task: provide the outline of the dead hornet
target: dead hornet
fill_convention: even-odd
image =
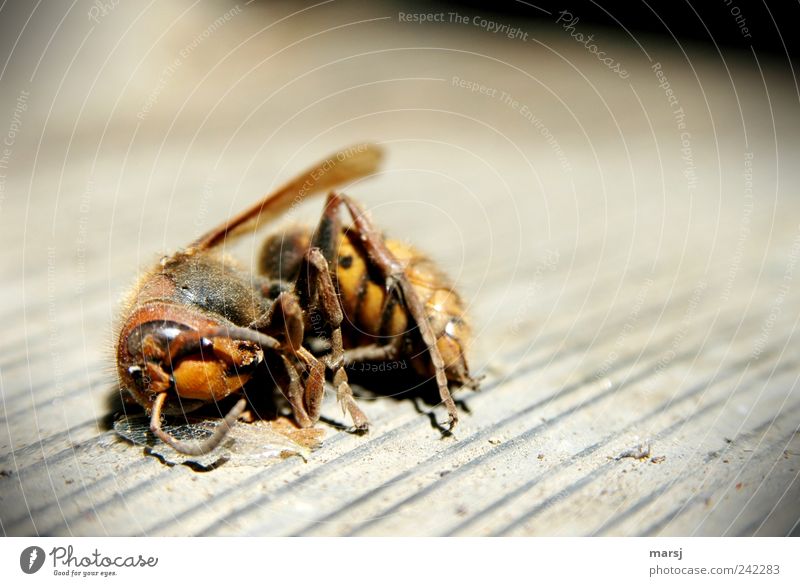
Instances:
[[[375,145],[358,145],[329,157],[220,226],[214,228],[185,249],[164,258],[142,278],[125,304],[115,350],[121,386],[150,413],[150,431],[179,452],[197,456],[213,450],[248,406],[242,397],[210,436],[200,442],[179,441],[161,429],[161,414],[184,413],[242,391],[246,383],[256,384],[259,372],[269,371],[290,404],[297,424],[308,428],[318,422],[327,372],[331,373],[338,400],[358,431],[368,430],[368,420],[355,401],[345,369],[346,365],[408,358],[420,375],[434,377],[452,429],[459,417],[449,389],[450,384],[477,388],[477,380],[470,377],[465,354],[469,334],[460,297],[431,261],[407,245],[381,237],[359,204],[343,194],[329,193],[318,229],[292,228],[268,238],[261,249],[258,276],[250,274],[221,252],[222,244],[259,228],[266,220],[275,219],[305,197],[375,172],[383,155]],[[343,208],[353,218],[351,227],[344,229],[339,216]],[[322,350],[310,351],[312,338],[326,341]]]

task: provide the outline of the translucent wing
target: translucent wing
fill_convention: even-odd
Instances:
[[[223,442],[210,453],[199,456],[191,456],[177,452],[150,432],[148,416],[139,415],[120,418],[114,424],[114,430],[118,435],[135,444],[147,447],[152,453],[161,457],[166,463],[177,464],[191,462],[205,468],[214,467],[222,463],[228,466],[263,466],[293,456],[307,459],[313,449],[321,445],[322,429],[297,429],[287,422],[280,420],[272,422],[258,421],[251,423],[238,422],[232,426]],[[184,441],[195,441],[202,440],[211,435],[221,419],[191,419],[178,423],[165,423],[162,428],[175,438]]]
[[[199,250],[211,248],[227,240],[256,230],[265,222],[279,216],[295,204],[300,202],[310,195],[329,190],[343,183],[375,173],[383,157],[383,152],[377,145],[365,143],[353,146],[333,154],[318,163],[242,212],[208,232],[191,245],[190,250]]]

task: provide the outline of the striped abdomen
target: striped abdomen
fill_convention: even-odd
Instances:
[[[397,336],[409,336],[415,369],[425,376],[431,376],[433,371],[428,354],[421,348],[407,309],[398,302],[395,295],[388,300],[384,279],[378,271],[368,267],[362,249],[353,243],[346,233],[340,239],[337,276],[342,303],[348,324],[344,329],[346,346],[356,347],[372,343],[382,345],[390,342]],[[465,356],[466,345],[469,341],[470,331],[464,317],[463,302],[446,277],[431,260],[408,245],[394,240],[386,240],[387,247],[404,266],[406,275],[424,306],[428,319],[437,338],[437,346],[447,367],[446,372],[449,380],[466,384],[469,379]]]
[[[355,236],[343,232],[339,238],[338,268],[335,273],[345,317],[342,327],[345,348],[355,348],[372,344],[383,346],[403,336],[399,357],[411,358],[415,369],[423,376],[430,376],[434,374],[429,355],[423,346],[406,308],[392,295],[388,301],[383,275],[374,266],[368,265],[366,257]],[[405,267],[405,273],[425,308],[428,319],[437,338],[437,346],[445,364],[447,379],[462,384],[473,385],[475,381],[470,378],[465,356],[466,345],[470,336],[470,329],[465,321],[463,303],[447,278],[432,261],[411,247],[398,241],[386,240],[387,247]],[[262,249],[259,263],[261,273],[270,279],[288,283],[297,277],[303,255],[311,244],[311,232],[305,228],[295,227],[269,238]]]

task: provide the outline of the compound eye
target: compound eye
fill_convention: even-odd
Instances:
[[[129,354],[134,357],[142,357],[144,340],[149,336],[151,341],[156,343],[161,350],[166,353],[171,342],[182,332],[190,330],[189,326],[168,320],[159,320],[144,323],[130,331],[127,338],[127,349]],[[135,372],[129,372],[132,376],[136,377]]]

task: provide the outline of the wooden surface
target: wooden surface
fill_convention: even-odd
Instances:
[[[8,63],[1,76],[0,133],[14,132],[3,168],[0,220],[3,255],[0,453],[0,527],[5,535],[782,535],[799,531],[800,405],[797,322],[800,317],[800,223],[798,86],[784,62],[628,37],[623,31],[587,30],[631,75],[622,80],[556,24],[527,23],[528,40],[509,40],[476,26],[399,23],[397,6],[331,3],[295,14],[298,5],[159,4],[149,7],[119,6],[93,23],[82,8],[53,5],[46,9],[16,8],[0,43]],[[361,140],[377,141],[390,153],[383,174],[349,187],[390,235],[411,241],[447,269],[468,301],[476,337],[469,355],[475,372],[487,375],[481,393],[459,392],[465,411],[454,438],[442,438],[431,420],[446,420],[443,407],[383,394],[380,385],[359,391],[374,428],[362,438],[324,424],[325,442],[306,462],[296,457],[265,467],[226,467],[203,473],[165,464],[117,438],[110,429],[117,390],[110,349],[119,297],[160,254],[178,248],[322,155]],[[313,223],[321,202],[312,200],[291,218]],[[641,444],[650,445],[650,458],[616,458]],[[332,421],[343,421],[330,392],[323,412]],[[246,265],[256,250],[247,241],[235,251]]]

